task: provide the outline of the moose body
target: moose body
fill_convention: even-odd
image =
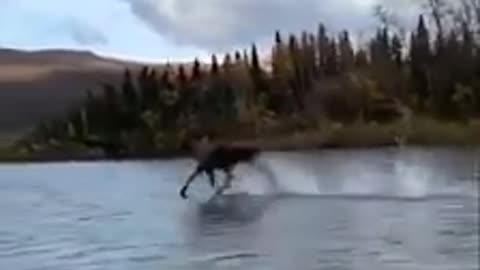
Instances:
[[[238,163],[244,162],[248,163],[253,162],[259,153],[259,148],[254,147],[230,146],[226,145],[218,145],[211,150],[204,158],[200,160],[194,172],[189,177],[180,192],[180,196],[185,199],[188,197],[186,193],[189,186],[194,180],[198,176],[203,173],[207,174],[212,188],[215,187],[215,170],[222,170],[226,175],[225,184],[216,191],[216,195],[223,193],[223,191],[231,186],[231,182],[233,179],[232,171]]]

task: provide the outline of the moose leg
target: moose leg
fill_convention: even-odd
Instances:
[[[225,183],[224,185],[225,189],[231,188],[231,184],[234,177],[232,172],[231,169],[228,169],[224,172],[226,173],[226,178]]]
[[[209,178],[209,181],[212,188],[216,187],[215,186],[215,176],[214,172],[215,171],[209,170],[206,172]]]
[[[186,182],[182,188],[180,192],[180,196],[184,199],[187,199],[187,197],[186,193],[189,186],[194,180],[201,172],[201,170],[197,168],[189,177]]]
[[[218,195],[222,195],[225,190],[230,188],[231,187],[231,183],[234,177],[231,171],[231,169],[227,169],[225,170],[226,178],[224,184],[215,192],[215,196]]]

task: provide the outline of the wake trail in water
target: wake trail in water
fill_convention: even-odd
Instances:
[[[392,198],[403,199],[422,199],[436,197],[478,197],[478,182],[473,179],[455,179],[444,173],[438,168],[424,164],[400,159],[387,160],[355,161],[351,159],[347,159],[341,162],[326,158],[320,158],[314,161],[314,164],[283,155],[265,155],[258,158],[253,167],[239,166],[237,170],[237,179],[233,183],[232,188],[225,194],[245,193],[251,195],[261,195],[324,196]]]

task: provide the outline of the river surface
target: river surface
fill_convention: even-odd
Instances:
[[[75,270],[100,269],[104,270],[211,269],[366,269],[421,269],[470,270],[479,269],[479,198],[480,152],[470,149],[440,148],[386,148],[374,150],[333,150],[310,153],[267,153],[262,155],[256,168],[240,165],[236,170],[237,181],[227,195],[208,201],[212,191],[206,178],[199,178],[191,187],[189,201],[180,199],[177,192],[196,163],[191,160],[136,162],[115,162],[20,164],[0,164],[0,270]]]

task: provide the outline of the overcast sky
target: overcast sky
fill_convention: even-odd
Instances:
[[[150,61],[188,59],[198,56],[204,58],[213,52],[223,52],[247,46],[252,42],[263,43],[272,41],[274,31],[279,28],[283,33],[317,29],[318,22],[323,21],[332,31],[346,28],[359,32],[371,29],[376,22],[372,15],[372,7],[381,1],[391,5],[400,3],[403,15],[412,5],[404,4],[410,0],[85,0],[79,1],[57,0],[0,0],[0,47],[29,49],[48,48],[64,48],[87,49],[105,55],[110,55],[133,59]]]

